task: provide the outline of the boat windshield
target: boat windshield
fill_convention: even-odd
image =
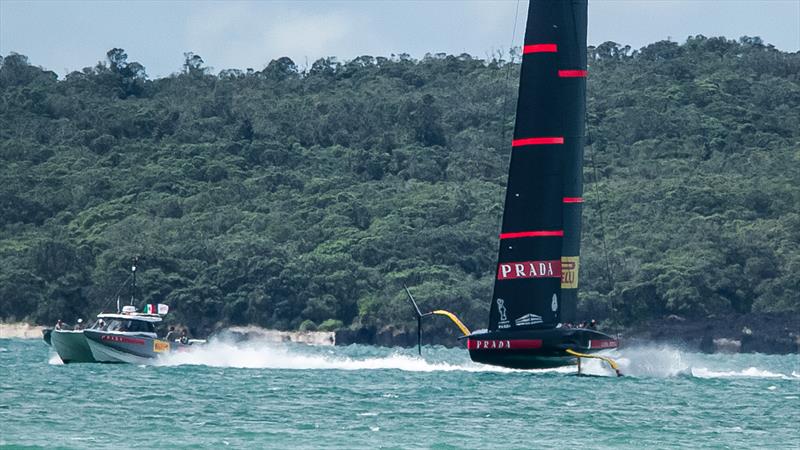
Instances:
[[[155,333],[155,328],[154,323],[140,320],[111,319],[103,326],[100,329],[104,331],[137,332]]]

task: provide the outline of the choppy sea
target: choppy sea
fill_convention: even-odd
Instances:
[[[704,355],[656,345],[612,350],[626,376],[618,379],[595,360],[587,365],[593,377],[577,377],[574,368],[534,371],[511,371],[471,363],[466,350],[427,346],[419,358],[415,350],[364,346],[318,347],[288,344],[212,342],[189,353],[169,356],[150,365],[62,364],[48,346],[38,340],[0,340],[0,446],[26,448],[291,448],[434,448],[439,449],[484,448],[800,448],[800,358],[796,355],[777,356],[756,354]]]

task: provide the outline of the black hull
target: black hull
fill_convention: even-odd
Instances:
[[[614,338],[596,330],[577,328],[551,328],[520,331],[500,331],[480,333],[474,333],[467,337],[467,346],[472,360],[479,363],[517,369],[539,369],[560,367],[576,364],[576,358],[565,351],[570,350],[580,353],[589,354],[602,350],[616,348],[619,342]]]

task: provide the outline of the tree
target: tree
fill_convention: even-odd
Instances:
[[[204,61],[200,56],[195,54],[192,52],[185,52],[184,56],[183,73],[187,74],[192,77],[203,77],[207,73],[208,69],[207,67],[203,67]]]

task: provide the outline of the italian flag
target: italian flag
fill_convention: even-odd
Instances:
[[[157,314],[157,310],[156,305],[152,304],[148,304],[145,306],[144,313],[147,314]]]

